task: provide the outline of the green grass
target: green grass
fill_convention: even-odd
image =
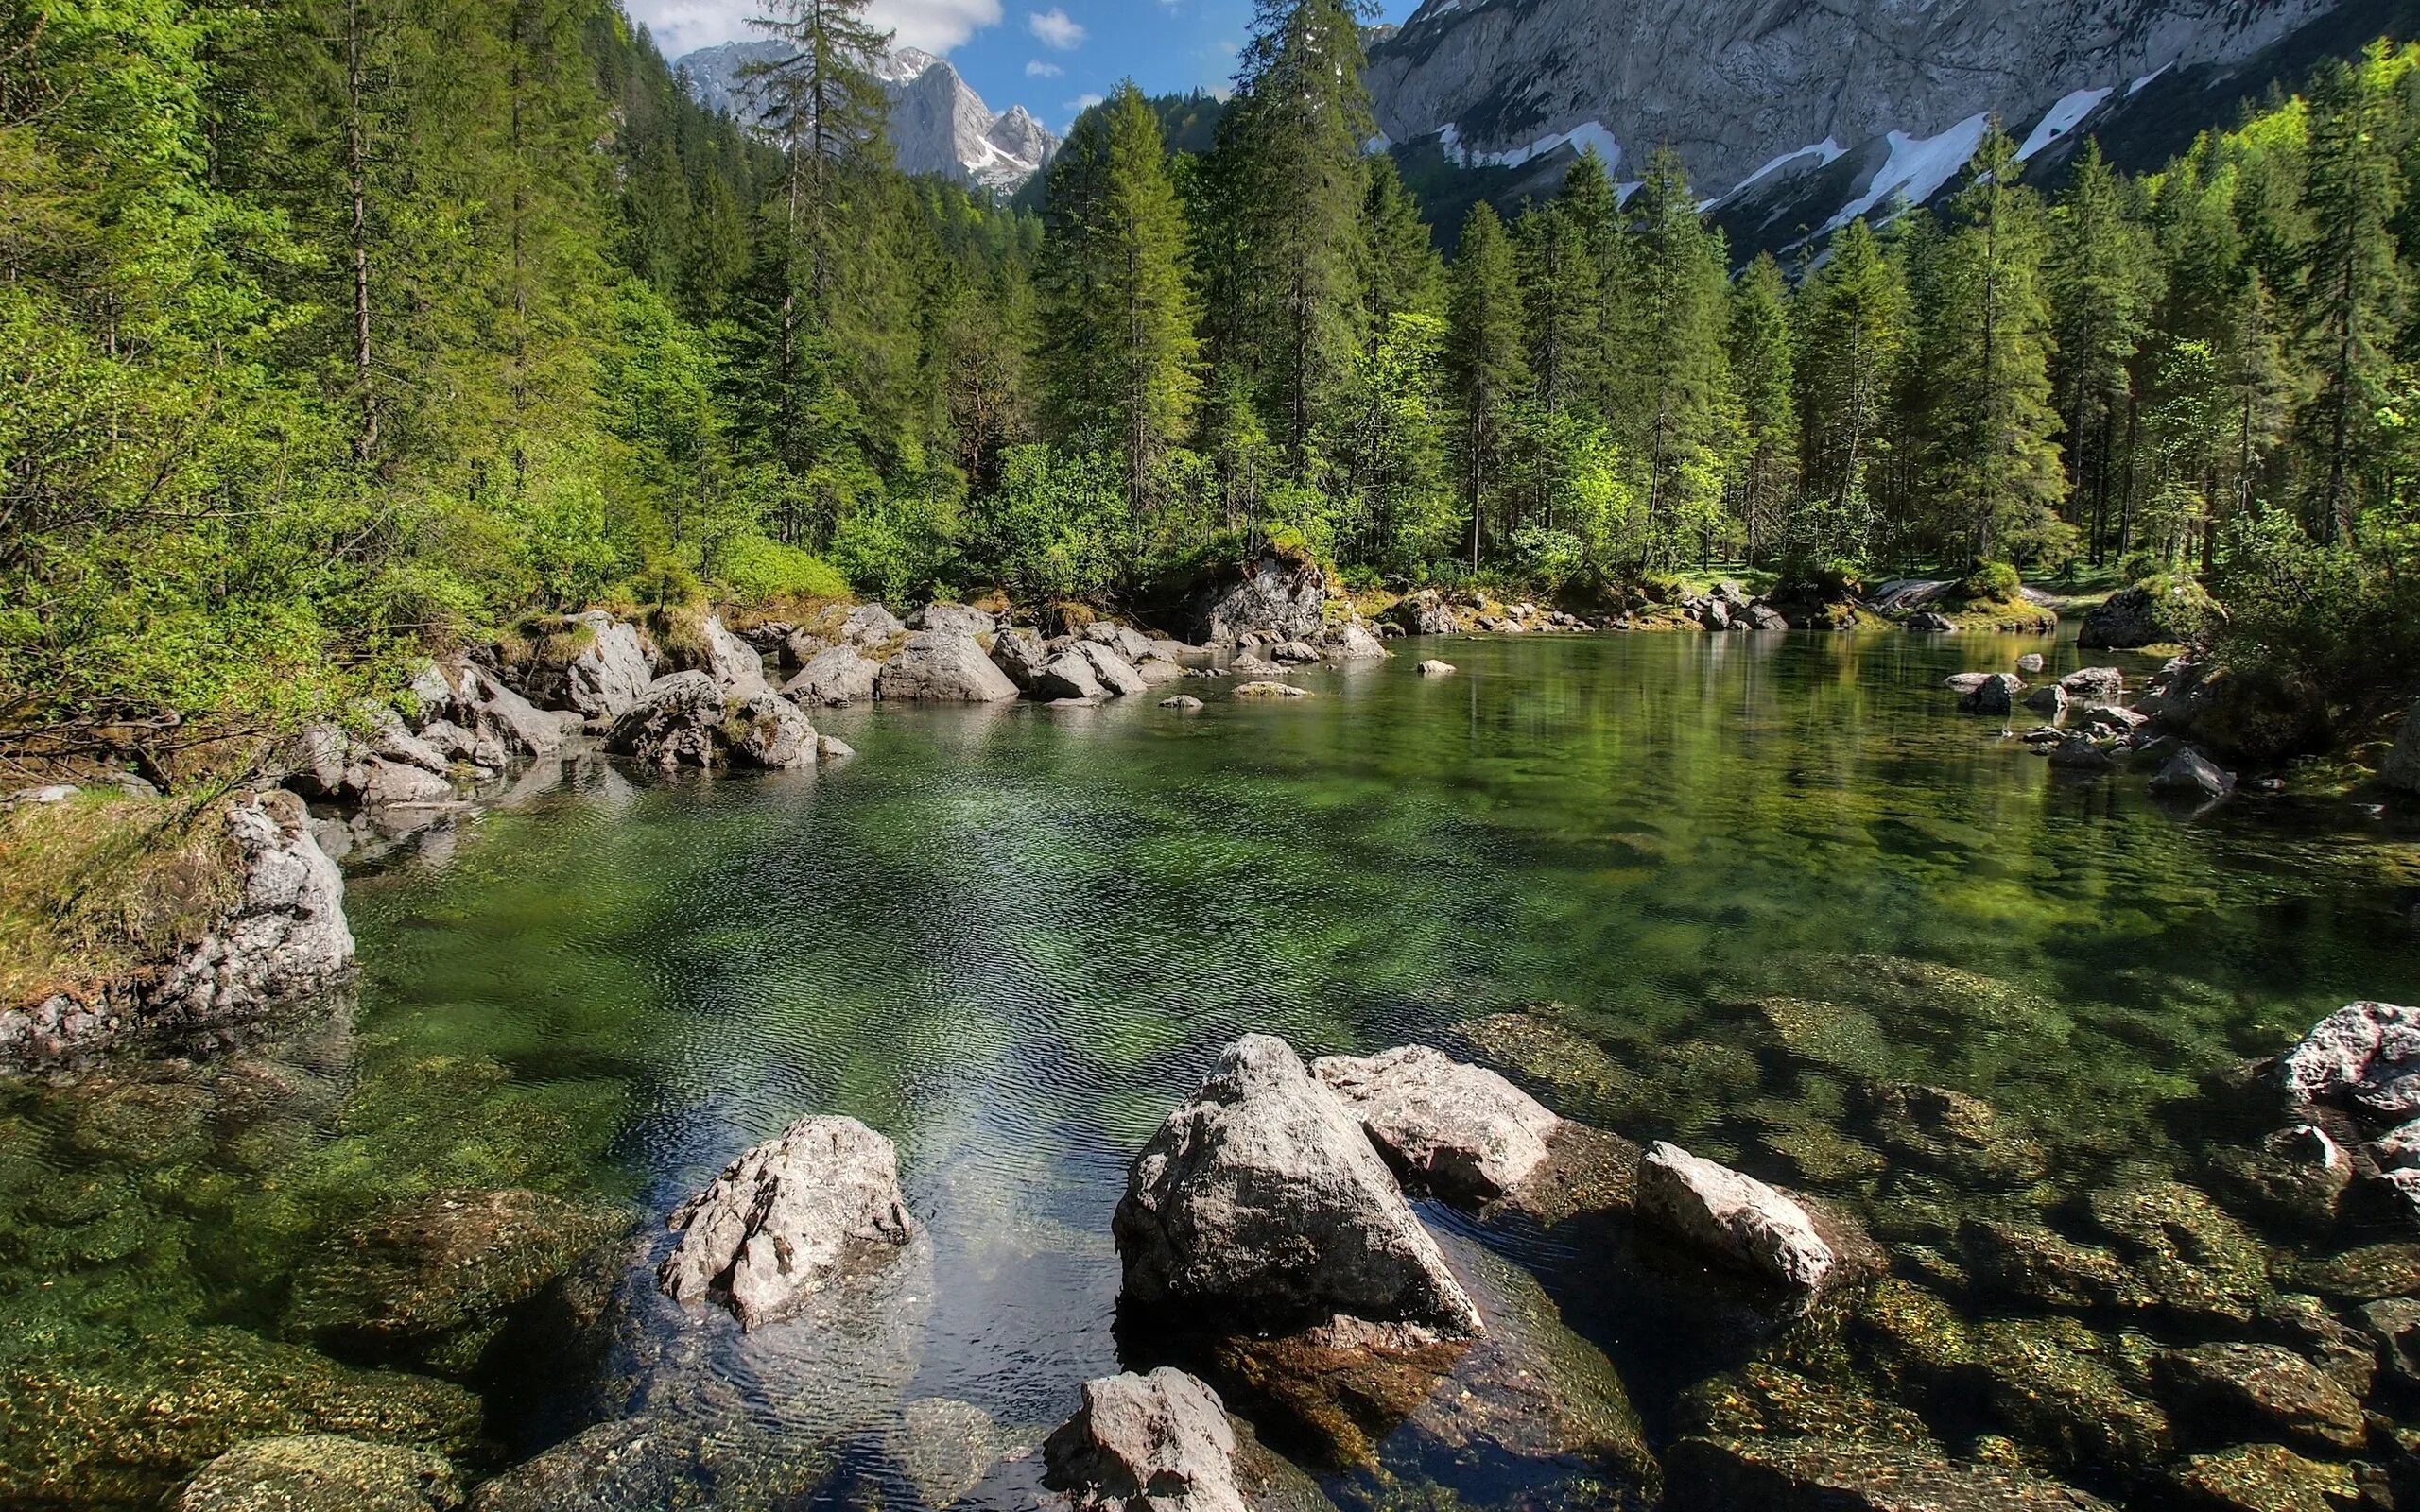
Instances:
[[[241,897],[239,857],[214,807],[88,792],[62,803],[20,805],[0,815],[0,934],[10,945],[0,956],[0,1007],[34,1003],[59,991],[86,995],[166,959],[198,938]]]

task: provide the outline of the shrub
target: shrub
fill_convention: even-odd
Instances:
[[[1864,585],[1855,565],[1846,558],[1801,549],[1785,556],[1779,565],[1772,598],[1806,600],[1822,603],[1834,603],[1861,595]]]
[[[2003,561],[1977,563],[1956,588],[1956,596],[1965,602],[1975,604],[2009,604],[2022,599],[2022,577],[2014,565]]]
[[[720,575],[722,584],[733,602],[752,608],[781,598],[835,599],[850,596],[850,583],[833,564],[805,551],[757,535],[734,545],[725,556]]]

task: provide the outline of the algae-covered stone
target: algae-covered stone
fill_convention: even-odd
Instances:
[[[1891,1445],[1939,1453],[1940,1446],[1921,1418],[1908,1409],[1757,1361],[1735,1371],[1701,1382],[1685,1393],[1679,1406],[1684,1434],[1720,1438],[1821,1437],[1842,1441]]]
[[[457,1378],[472,1373],[518,1310],[562,1281],[631,1222],[628,1214],[523,1190],[441,1192],[390,1207],[340,1233],[298,1279],[286,1323],[289,1332],[309,1336],[352,1356],[410,1362]]]
[[[2066,1472],[2135,1471],[2170,1456],[2175,1442],[2167,1414],[2131,1390],[2113,1366],[2127,1363],[2098,1335],[2069,1319],[1988,1322],[1973,1331],[1976,1364],[1984,1380],[1991,1413],[2007,1435],[2037,1452],[2045,1462]]]
[[[2271,1133],[2257,1146],[2224,1145],[2210,1158],[2210,1173],[2220,1192],[2260,1218],[2318,1230],[2334,1222],[2340,1203],[2355,1174],[2351,1157],[2338,1142],[2317,1125],[2303,1124]]]
[[[326,1434],[458,1454],[475,1444],[482,1417],[479,1400],[458,1387],[427,1377],[351,1369],[299,1347],[272,1343],[235,1328],[214,1327],[117,1339],[95,1337],[0,1366],[0,1504],[155,1505],[202,1467],[245,1441],[268,1436]]]
[[[2186,1459],[2169,1473],[2169,1482],[2191,1505],[2225,1512],[2346,1512],[2360,1503],[2360,1486],[2349,1466],[2311,1461],[2278,1444],[2256,1443]]]
[[[1785,1050],[1797,1059],[1869,1077],[1882,1074],[1892,1062],[1892,1041],[1876,1017],[1861,1009],[1832,1003],[1791,997],[1774,997],[1758,1000],[1752,1006]]]
[[[1880,1380],[1902,1397],[1927,1389],[1972,1363],[1975,1349],[1966,1326],[1939,1296],[1900,1279],[1880,1280],[1852,1319],[1847,1332],[1851,1348]]]
[[[1638,1074],[1609,1052],[1601,1042],[1537,1013],[1505,1013],[1459,1024],[1453,1034],[1478,1057],[1511,1072],[1566,1115],[1602,1125],[1625,1123],[1645,1098],[1645,1083]]]
[[[2087,1202],[2095,1221],[2109,1232],[2161,1308],[2184,1316],[2242,1323],[2251,1320],[2263,1298],[2272,1292],[2266,1247],[2239,1223],[2224,1213],[2204,1193],[2183,1183],[2157,1179],[2094,1192]]]
[[[2358,1303],[2394,1297],[2420,1297],[2420,1243],[2387,1243],[2363,1246],[2295,1267],[2292,1274],[2295,1283],[2323,1296]]]
[[[1876,1143],[1893,1155],[1935,1170],[1963,1186],[1984,1189],[2017,1189],[2039,1181],[2048,1169],[2045,1147],[1981,1099],[1947,1089],[1905,1083],[1875,1085],[1864,1090],[1860,1107]]]
[[[1669,1454],[1668,1512],[2110,1512],[2107,1504],[2090,1495],[2022,1469],[1995,1465],[1946,1460],[1919,1451],[1815,1437],[1770,1440],[1692,1437],[1676,1444]]]
[[[639,1416],[598,1425],[513,1468],[475,1490],[470,1512],[683,1512],[705,1508],[759,1508],[788,1504],[808,1493],[829,1475],[838,1460],[826,1448],[783,1444],[744,1415],[715,1422],[666,1413]]]
[[[185,1489],[177,1504],[179,1512],[451,1512],[462,1503],[461,1486],[453,1466],[441,1455],[400,1446],[375,1444],[336,1435],[311,1435],[260,1439],[246,1443],[213,1461]]]
[[[2366,1442],[2367,1431],[2360,1402],[2344,1385],[2292,1350],[2274,1345],[2231,1342],[2169,1351],[2159,1357],[2157,1375],[2177,1410],[2204,1424],[2235,1422],[2324,1452],[2353,1450]]]
[[[1960,968],[1899,956],[1815,954],[1791,958],[1781,967],[1796,991],[1810,997],[1858,1005],[1890,1023],[1918,1021],[1939,1028],[1962,1032],[1982,1029],[2022,1029],[2065,1032],[2066,1018],[2047,1000],[2014,984]]]
[[[977,1404],[950,1399],[927,1398],[908,1403],[885,1439],[891,1460],[929,1507],[946,1507],[974,1487],[1007,1446],[1005,1434],[992,1414]]]
[[[2137,1308],[2149,1305],[2152,1297],[2114,1251],[2077,1243],[2039,1226],[1974,1217],[1961,1226],[1960,1245],[1973,1286],[1984,1294],[2050,1308]]]
[[[1880,1173],[1887,1163],[1881,1154],[1869,1145],[1824,1123],[1776,1130],[1760,1136],[1763,1145],[1789,1166],[1790,1174],[1797,1179],[1819,1187],[1834,1188],[1860,1182]]]

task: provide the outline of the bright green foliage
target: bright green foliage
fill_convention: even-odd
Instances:
[[[1802,551],[1813,559],[1868,560],[1876,544],[1873,490],[1868,480],[1889,445],[1890,408],[1910,343],[1908,294],[1901,266],[1888,256],[1865,221],[1858,218],[1842,231],[1801,294],[1797,352],[1793,367],[1802,429],[1803,509],[1784,525],[1785,548]]]

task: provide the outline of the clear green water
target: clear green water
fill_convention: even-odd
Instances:
[[[2345,807],[2249,799],[2195,818],[2154,803],[2135,777],[2072,785],[1939,689],[1948,672],[2001,668],[2042,643],[1890,635],[1412,641],[1384,666],[1313,675],[1314,698],[1177,714],[1138,699],[1093,710],[847,710],[818,722],[858,747],[856,763],[797,777],[649,782],[594,765],[354,878],[351,903],[365,970],[357,1012],[217,1061],[95,1073],[0,1088],[0,1302],[17,1321],[0,1365],[51,1359],[138,1394],[151,1358],[204,1325],[276,1334],[295,1269],[337,1228],[383,1204],[438,1188],[519,1186],[665,1211],[742,1147],[810,1110],[851,1112],[894,1138],[935,1245],[936,1286],[911,1395],[966,1399],[1013,1424],[1056,1421],[1083,1379],[1116,1366],[1110,1219],[1127,1160],[1229,1038],[1263,1029],[1312,1052],[1375,1049],[1527,1007],[1608,1051],[1621,1076],[1533,1080],[1567,1111],[1746,1164],[1887,1217],[1892,1192],[1804,1154],[1863,1076],[1917,1078],[1984,1095],[2050,1138],[2057,1182],[2078,1189],[2125,1157],[2189,1166],[2202,1131],[2164,1115],[2212,1067],[2270,1051],[2344,1001],[2420,993],[2416,836]],[[46,1484],[25,1462],[74,1440],[79,1419],[22,1367],[0,1399],[0,1452],[18,1492]],[[1917,1005],[1857,955],[1900,956],[1977,974]],[[550,1407],[490,1400],[490,1435],[527,1449],[556,1429]],[[1837,1005],[1813,1029],[1785,1034],[1751,1002],[1776,993]],[[141,1501],[153,1484],[142,1468],[93,1485],[92,1503]],[[1412,665],[1435,653],[1461,673],[1428,681]]]

